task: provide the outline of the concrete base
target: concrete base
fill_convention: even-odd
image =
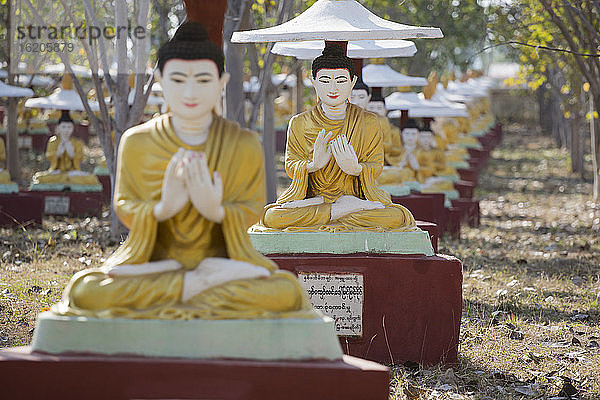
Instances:
[[[42,225],[42,215],[44,208],[44,204],[43,199],[38,196],[21,193],[15,193],[13,194],[0,194],[0,226],[13,226],[35,224]]]
[[[30,191],[53,192],[71,191],[72,192],[102,192],[102,185],[92,185],[70,184],[58,184],[36,183],[32,183],[29,189]]]
[[[387,400],[389,396],[389,370],[382,365],[348,356],[339,361],[298,361],[294,362],[278,361],[207,360],[161,358],[90,356],[73,355],[53,356],[32,352],[26,347],[0,350],[0,375],[2,379],[2,397],[8,399],[55,399],[118,400],[145,399],[285,400],[328,399],[361,400]]]
[[[433,255],[434,251],[427,231],[414,231],[412,232],[359,232],[339,233],[317,232],[249,232],[250,238],[254,247],[263,254],[291,254],[314,253],[345,254],[361,253],[378,254],[416,254]]]
[[[103,199],[105,203],[106,204],[110,204],[112,199],[110,176],[111,175],[98,174],[100,175],[96,175],[98,179],[102,186]]]
[[[457,362],[459,335],[462,310],[462,263],[457,259],[449,256],[367,255],[358,254],[352,255],[305,254],[292,256],[280,255],[269,255],[281,268],[296,273],[363,274],[364,287],[362,325],[362,337],[339,337],[344,353],[386,364],[413,361],[428,365],[441,363],[450,364]]]
[[[32,350],[51,354],[74,353],[86,353],[112,355],[126,355],[159,357],[252,359],[253,360],[295,360],[318,359],[333,360],[340,359],[342,355],[340,347],[336,340],[334,324],[331,318],[312,319],[240,320],[161,320],[105,319],[56,316],[48,311],[39,315],[31,346]]]
[[[18,193],[19,189],[17,184],[15,183],[11,183],[7,184],[0,184],[0,194],[7,194]]]
[[[411,187],[407,185],[401,184],[394,185],[390,184],[386,185],[380,185],[379,188],[386,191],[387,192],[391,195],[394,196],[404,196],[409,195],[411,191]]]

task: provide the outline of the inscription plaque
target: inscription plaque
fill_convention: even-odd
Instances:
[[[46,196],[45,199],[44,213],[49,214],[67,215],[69,212],[70,202],[70,198],[66,196]]]
[[[362,323],[364,291],[363,274],[338,274],[303,272],[298,272],[298,278],[300,283],[307,291],[310,297],[311,302],[315,309],[334,319],[336,328],[336,332],[338,336],[345,336],[358,337],[362,336]]]

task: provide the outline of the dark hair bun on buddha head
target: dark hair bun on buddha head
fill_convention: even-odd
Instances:
[[[372,102],[383,102],[385,101],[382,95],[381,91],[375,91],[372,96],[370,100]]]
[[[415,120],[411,118],[410,117],[402,127],[402,130],[407,129],[418,129],[418,127]]]
[[[371,88],[365,84],[361,77],[359,75],[357,78],[357,81],[354,87],[353,86],[353,90],[364,90],[369,94],[371,94]]]
[[[210,41],[209,36],[204,26],[198,22],[187,21],[180,25],[171,40],[163,44],[158,51],[158,70],[162,73],[164,66],[168,60],[172,59],[195,60],[205,59],[212,60],[216,64],[220,75],[224,72],[224,55],[222,49],[216,44]]]
[[[314,79],[319,69],[338,69],[343,68],[348,70],[350,74],[350,78],[352,79],[354,75],[353,61],[346,56],[346,51],[341,46],[333,44],[328,44],[327,41],[321,56],[314,59],[312,63],[312,74]]]
[[[58,125],[59,124],[63,122],[68,122],[73,123],[73,121],[69,113],[69,111],[63,109],[60,117],[58,121]]]

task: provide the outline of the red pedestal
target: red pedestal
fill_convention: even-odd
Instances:
[[[20,348],[0,350],[0,375],[2,379],[2,399],[85,399],[89,400],[172,399],[274,400],[338,399],[359,400],[387,400],[389,395],[389,370],[377,363],[346,356],[340,361],[278,361],[204,360],[154,358],[119,356],[49,355],[29,352],[25,346]]]
[[[459,172],[460,180],[461,180],[469,182],[475,184],[473,185],[477,185],[478,181],[478,172],[477,170],[472,168],[467,168],[469,169],[457,169],[458,174]]]
[[[95,175],[98,179],[102,186],[103,200],[105,204],[110,204],[111,202],[111,189],[110,176],[108,175]]]
[[[462,308],[462,263],[455,258],[446,256],[382,255],[362,255],[304,254],[300,255],[269,255],[282,268],[295,273],[303,272],[363,274],[364,287],[363,308],[363,337],[340,338],[343,350],[351,355],[383,363],[403,363],[410,360],[425,365],[456,363]]]
[[[22,193],[16,193],[12,194],[0,194],[0,226],[13,226],[33,224],[41,225],[44,206],[43,200],[38,196]]]
[[[441,193],[433,193],[429,194],[419,193],[411,193],[410,195],[404,196],[392,196],[392,202],[398,204],[402,205],[409,209],[417,220],[427,221],[435,223],[437,225],[439,235],[443,235],[446,230],[446,214],[444,206],[445,196]]]
[[[424,231],[428,232],[430,237],[432,246],[435,252],[437,253],[438,249],[438,243],[439,233],[437,224],[430,222],[417,220],[416,222],[418,227]]]
[[[459,181],[454,183],[454,187],[459,193],[460,198],[472,199],[474,193],[475,185],[474,183],[460,180]]]
[[[448,219],[446,232],[450,234],[453,238],[460,238],[460,232],[461,222],[463,218],[463,213],[465,212],[462,208],[456,207],[451,207],[447,209],[446,208]]]
[[[463,220],[468,223],[472,227],[479,226],[480,222],[480,209],[478,200],[459,198],[451,201],[453,207],[461,208],[462,212]]]
[[[28,134],[28,135],[31,139],[31,148],[34,152],[39,153],[45,153],[47,146],[47,144],[51,136],[51,135],[42,134],[38,134],[32,135]]]
[[[74,192],[64,191],[60,192],[40,191],[29,191],[28,194],[39,197],[42,201],[44,213],[52,215],[87,216],[101,216],[103,201],[103,192]]]
[[[275,132],[276,138],[275,136],[276,142],[276,151],[281,153],[285,152],[287,139],[287,131],[285,130],[276,130]]]

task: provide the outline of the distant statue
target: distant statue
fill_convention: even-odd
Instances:
[[[224,70],[224,56],[220,47],[210,41],[203,25],[188,21],[179,27],[173,38],[159,49],[157,79],[162,84],[164,99],[171,111],[123,133],[118,152],[116,184],[113,204],[120,219],[129,229],[128,238],[107,260],[102,268],[85,270],[76,274],[66,288],[63,302],[53,309],[55,313],[75,316],[165,319],[304,318],[317,317],[305,293],[292,273],[276,269],[276,265],[253,248],[247,233],[248,227],[258,220],[265,201],[264,159],[261,144],[256,134],[218,116],[215,109],[229,76]]]
[[[50,166],[47,171],[37,172],[33,178],[33,184],[58,184],[95,185],[99,185],[97,178],[92,174],[81,171],[81,162],[83,158],[83,142],[77,138],[73,137],[74,125],[68,111],[63,111],[56,127],[56,134],[49,139],[45,155],[50,164]]]
[[[293,181],[275,203],[267,206],[260,224],[252,229],[258,230],[315,231],[339,232],[344,231],[408,231],[418,229],[411,213],[406,208],[392,203],[389,194],[378,188],[375,181],[383,169],[384,153],[380,122],[378,116],[348,102],[357,79],[354,73],[352,60],[347,57],[344,50],[336,45],[328,44],[323,51],[312,63],[312,80],[318,99],[317,105],[305,112],[295,116],[289,121],[284,169]]]
[[[0,185],[3,185],[12,184],[11,179],[10,173],[5,169],[6,165],[6,152],[5,147],[4,140],[0,139]]]

